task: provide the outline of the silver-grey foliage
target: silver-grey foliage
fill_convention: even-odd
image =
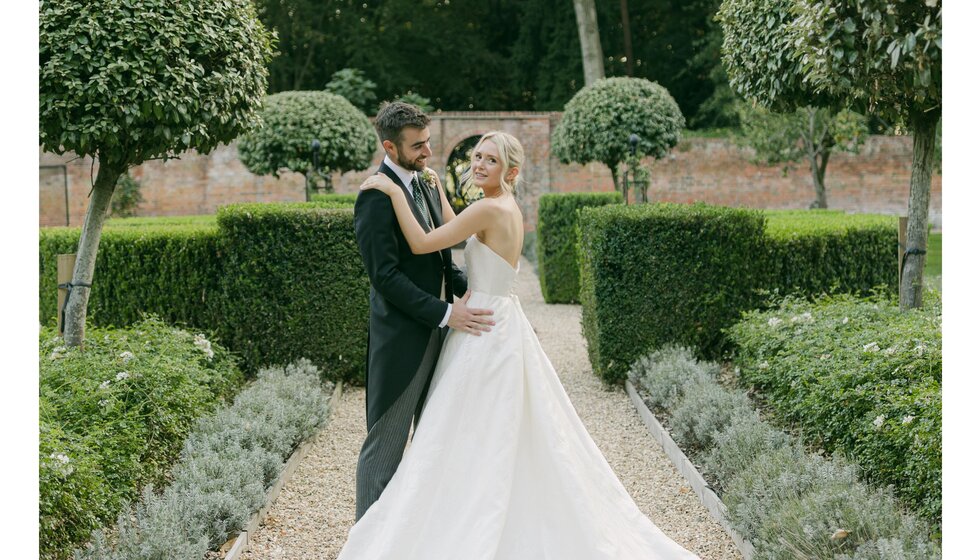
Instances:
[[[695,384],[712,381],[717,377],[719,369],[716,364],[698,362],[689,348],[673,345],[669,345],[643,356],[635,362],[628,373],[629,378],[648,393],[647,405],[651,405],[653,409],[663,411],[672,409],[687,389]]]
[[[159,494],[147,488],[140,503],[121,512],[114,532],[96,531],[88,548],[74,553],[78,560],[200,560],[205,552],[222,544],[230,534],[241,529],[250,515],[264,504],[267,489],[280,472],[284,461],[299,443],[312,436],[326,419],[328,404],[318,369],[306,359],[292,365],[261,370],[254,383],[239,394],[231,406],[201,420],[186,441],[179,462],[173,471],[173,482]]]
[[[702,461],[704,470],[720,482],[723,488],[759,456],[790,444],[792,440],[786,433],[767,424],[754,415],[735,418],[732,424],[717,434],[714,446],[706,452]]]
[[[714,445],[717,435],[733,423],[736,419],[750,417],[755,414],[748,397],[744,394],[725,389],[716,383],[709,382],[696,384],[690,387],[671,412],[669,418],[672,435],[680,443],[685,444],[698,451],[710,449]]]

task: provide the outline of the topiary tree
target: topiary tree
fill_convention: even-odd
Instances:
[[[734,91],[767,107],[789,109],[809,104],[824,106],[860,106],[890,122],[904,123],[913,133],[913,157],[908,208],[907,250],[904,258],[900,297],[902,308],[921,307],[923,270],[925,259],[928,213],[936,131],[941,112],[942,44],[941,1],[896,2],[892,0],[723,0],[718,14],[725,36],[721,53]]]
[[[810,168],[815,197],[812,207],[827,209],[825,175],[831,154],[835,152],[846,152],[857,153],[867,137],[867,118],[853,111],[845,110],[836,111],[822,107],[806,106],[789,113],[773,112],[741,102],[737,108],[741,125],[740,141],[756,150],[756,161],[768,164],[789,163],[805,160]]]
[[[311,143],[315,138],[320,144],[318,163],[326,171],[364,170],[370,165],[377,143],[374,127],[366,116],[342,96],[323,91],[289,91],[268,96],[261,112],[263,124],[241,137],[238,143],[239,158],[252,173],[261,175],[270,174],[278,178],[282,169],[306,174],[313,169]],[[328,181],[326,190],[331,191]]]
[[[374,92],[377,87],[376,83],[366,77],[363,71],[357,69],[345,68],[333,73],[330,80],[325,87],[326,91],[342,96],[361,111],[368,112],[375,108],[376,96]]]
[[[638,157],[651,156],[660,160],[678,143],[684,124],[684,118],[677,104],[667,90],[658,84],[641,78],[616,77],[599,80],[578,92],[566,105],[561,120],[555,129],[552,139],[553,152],[563,164],[573,162],[584,164],[595,161],[603,163],[612,171],[614,187],[618,187],[618,166],[630,157],[629,135],[635,134],[639,136],[636,152]]]
[[[206,153],[221,143],[231,141],[257,121],[256,109],[266,88],[266,64],[271,57],[273,37],[258,20],[250,0],[185,0],[180,2],[145,0],[139,2],[64,0],[39,4],[39,142],[42,149],[60,154],[70,151],[97,159],[98,169],[81,235],[65,313],[64,336],[67,346],[81,345],[87,305],[102,228],[116,183],[128,168],[151,159],[168,158],[191,148]]]

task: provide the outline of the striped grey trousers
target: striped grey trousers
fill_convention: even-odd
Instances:
[[[372,504],[378,499],[393,476],[402,458],[408,441],[409,429],[413,419],[416,427],[421,415],[428,387],[441,346],[440,341],[444,329],[434,329],[430,338],[423,359],[411,382],[395,402],[369,430],[359,456],[356,474],[356,521],[360,519]]]

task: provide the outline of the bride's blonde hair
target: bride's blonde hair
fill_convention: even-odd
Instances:
[[[520,142],[511,134],[501,131],[491,131],[484,134],[477,143],[474,150],[485,141],[492,141],[497,148],[503,169],[500,180],[502,189],[511,194],[515,194],[518,185],[522,179],[521,172],[524,160],[524,151]],[[462,178],[463,185],[467,187],[472,186],[472,167],[466,170]],[[506,176],[510,169],[517,167],[518,174],[512,183],[506,180]]]

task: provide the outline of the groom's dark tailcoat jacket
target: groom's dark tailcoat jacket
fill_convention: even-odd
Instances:
[[[367,425],[369,430],[406,388],[420,365],[431,334],[445,317],[446,305],[440,298],[441,289],[445,283],[446,302],[452,303],[453,295],[462,296],[466,290],[466,276],[453,264],[449,248],[436,253],[414,255],[400,228],[390,198],[381,191],[372,189],[360,192],[356,200],[354,221],[356,238],[370,282],[370,314],[366,382]],[[438,193],[418,175],[434,227],[443,224],[442,209]],[[428,229],[410,194],[394,171],[382,163],[379,171],[387,175],[404,190],[418,222]]]

